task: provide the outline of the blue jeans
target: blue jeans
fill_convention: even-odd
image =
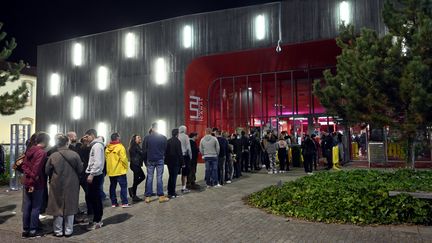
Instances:
[[[31,193],[27,192],[27,191],[24,187],[23,192],[23,202],[22,207],[23,219],[22,217],[23,223],[23,230],[26,232],[34,232],[37,230],[39,222],[39,215],[43,200],[44,189],[35,190]]]
[[[209,186],[213,186],[217,184],[218,184],[218,158],[216,157],[206,157],[204,158],[205,162],[205,174],[206,184]]]
[[[153,192],[153,182],[154,172],[156,168],[157,182],[157,195],[160,196],[164,196],[163,187],[163,182],[162,177],[163,179],[164,163],[164,159],[157,161],[148,161],[147,168],[147,173],[146,186],[145,195],[146,197],[150,197]]]
[[[115,176],[109,177],[110,181],[110,197],[112,205],[118,205],[116,191],[117,183],[120,184],[120,195],[122,202],[122,204],[128,204],[127,191],[127,179],[126,175],[122,175],[118,176]]]

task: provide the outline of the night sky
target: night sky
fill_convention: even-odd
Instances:
[[[14,61],[23,60],[33,66],[37,66],[37,46],[43,44],[64,40],[86,35],[155,21],[174,17],[197,13],[271,2],[275,0],[203,0],[151,1],[147,0],[133,1],[102,1],[86,0],[61,1],[33,0],[28,1],[10,0],[0,2],[0,21],[4,24],[2,30],[8,33],[8,37],[15,37],[18,45],[13,54],[7,61]]]

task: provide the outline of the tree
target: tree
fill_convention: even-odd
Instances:
[[[6,67],[3,71],[0,67],[0,87],[5,86],[7,82],[13,82],[19,79],[21,70],[26,66],[22,60],[18,63],[5,62],[10,56],[17,45],[14,38],[11,38],[10,41],[6,40],[7,32],[0,31],[0,45],[3,47],[0,53],[0,62],[6,63]],[[28,98],[28,91],[24,82],[20,87],[10,93],[8,91],[0,96],[0,115],[11,115],[15,113],[19,109],[23,108]],[[0,30],[4,24],[0,23]]]
[[[407,143],[408,152],[407,165],[412,167],[414,163],[414,141],[418,131],[424,131],[432,123],[432,5],[430,0],[398,0],[396,1],[386,1],[383,12],[384,21],[388,29],[388,33],[381,37],[372,29],[362,29],[358,37],[354,31],[354,27],[342,25],[340,35],[336,40],[342,52],[337,58],[336,74],[326,69],[324,75],[326,82],[324,86],[319,82],[314,82],[314,94],[317,95],[329,114],[339,116],[349,123],[366,123],[381,127],[386,126],[398,129]]]

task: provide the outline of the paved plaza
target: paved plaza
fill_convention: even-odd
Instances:
[[[220,188],[213,188],[198,192],[192,192],[181,197],[162,204],[156,200],[148,204],[142,202],[134,204],[132,208],[111,208],[109,200],[105,201],[104,218],[103,216],[104,227],[94,231],[85,231],[85,225],[76,225],[74,235],[70,238],[56,238],[50,235],[40,238],[28,240],[21,239],[21,192],[6,192],[6,188],[2,188],[0,195],[0,242],[153,242],[375,242],[432,242],[432,227],[418,226],[370,226],[366,227],[308,222],[272,215],[244,204],[242,198],[251,193],[273,184],[296,179],[306,174],[299,168],[286,174],[269,175],[263,172],[257,173],[245,173],[241,179]],[[48,218],[43,221],[47,232],[51,230],[52,219]],[[199,165],[198,178],[203,178],[204,165]],[[145,184],[141,184],[138,191],[142,197]],[[107,192],[109,183],[105,181],[105,191]],[[167,180],[167,169],[164,180],[165,184]],[[128,175],[130,185],[132,175]]]

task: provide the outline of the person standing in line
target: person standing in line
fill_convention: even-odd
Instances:
[[[281,136],[277,144],[278,152],[278,157],[280,164],[280,173],[285,173],[287,165],[287,156],[288,146],[286,142],[282,136]]]
[[[103,225],[102,219],[103,215],[103,210],[101,188],[101,184],[104,176],[103,173],[105,165],[105,158],[103,138],[97,136],[97,133],[95,129],[90,129],[85,133],[87,136],[87,140],[90,144],[91,150],[90,148],[89,160],[88,165],[86,169],[86,175],[88,186],[88,192],[86,195],[91,206],[93,214],[93,217],[89,219],[89,224],[87,227],[88,230],[100,229]]]
[[[49,158],[45,167],[45,173],[50,177],[49,190],[49,197],[48,201],[47,214],[54,216],[53,229],[55,236],[60,237],[64,236],[68,237],[73,234],[74,215],[78,213],[79,201],[79,191],[80,185],[79,180],[79,176],[83,169],[81,158],[76,152],[69,149],[68,144],[69,138],[61,133],[55,136],[57,152],[54,152]]]
[[[234,162],[234,177],[236,178],[240,178],[242,175],[241,171],[241,167],[240,162],[241,164],[242,148],[240,136],[236,134],[232,134],[231,143],[233,144],[234,152],[234,157],[235,155]]]
[[[260,149],[260,145],[258,135],[258,133],[256,132],[252,134],[250,138],[250,158],[251,170],[255,170],[257,171],[261,169],[258,164],[258,157]]]
[[[128,188],[128,190],[129,194],[133,201],[134,202],[138,202],[143,200],[137,196],[137,188],[139,184],[143,181],[144,181],[145,177],[144,171],[142,169],[144,158],[144,153],[140,145],[141,145],[142,141],[141,137],[138,135],[133,135],[130,142],[129,147],[130,168],[133,172],[134,180],[133,178],[133,183],[132,187]]]
[[[85,169],[87,165],[88,164],[84,162],[82,155],[82,151],[84,148],[84,146],[82,142],[78,141],[77,135],[74,131],[70,131],[66,134],[69,140],[69,144],[68,148],[73,151],[77,153],[80,157],[81,164],[84,169],[81,171],[79,175],[80,185],[84,192],[85,194],[87,191],[87,185],[85,177]],[[81,217],[74,217],[74,222],[80,223],[84,222],[85,219]],[[86,200],[86,202],[87,214],[89,211],[89,204]],[[78,208],[78,214],[84,213]]]
[[[319,143],[318,143],[316,138],[316,134],[312,134],[311,137],[312,141],[313,141],[315,146],[315,150],[312,156],[312,159],[314,170],[317,171],[317,166],[319,159]]]
[[[119,205],[117,201],[116,188],[118,183],[120,186],[120,194],[122,202],[121,207],[124,208],[128,208],[130,207],[127,196],[128,192],[127,181],[128,161],[125,147],[121,144],[120,139],[120,134],[116,132],[111,135],[111,141],[105,150],[106,163],[107,167],[107,174],[110,180],[110,195],[111,203],[112,207],[118,207]]]
[[[242,152],[241,155],[241,164],[240,162],[242,172],[249,172],[249,156],[250,146],[248,136],[247,138],[246,133],[245,131],[241,131],[241,148]]]
[[[196,142],[197,137],[197,133],[193,132],[189,134],[189,140],[191,148],[192,156],[191,163],[191,167],[190,172],[188,176],[187,184],[187,188],[192,189],[200,189],[200,187],[197,183],[196,185],[196,175],[197,165],[198,155],[199,151],[198,146]]]
[[[271,131],[268,135],[267,143],[266,144],[266,148],[265,148],[269,158],[270,165],[270,169],[268,172],[268,174],[277,174],[276,161],[277,140],[277,137]]]
[[[147,136],[144,142],[143,148],[144,152],[147,156],[146,158],[147,162],[147,175],[145,195],[146,196],[145,200],[146,204],[151,202],[151,197],[153,193],[153,182],[154,172],[156,169],[157,181],[157,194],[159,198],[159,202],[161,203],[169,201],[169,198],[164,195],[163,184],[164,160],[165,150],[166,152],[167,141],[166,137],[158,133],[158,127],[157,123],[152,123],[152,130],[151,134]]]
[[[234,170],[233,165],[233,146],[228,139],[229,135],[228,132],[223,132],[223,136],[227,141],[227,151],[225,171],[226,181],[227,184],[231,184],[232,182]]]
[[[186,126],[182,125],[183,126],[180,126],[178,130],[179,132],[178,138],[181,143],[182,153],[184,164],[183,162],[181,168],[181,172],[182,178],[181,176],[182,187],[181,192],[183,193],[187,193],[191,191],[186,187],[186,185],[187,179],[190,172],[192,155],[191,147],[188,135],[186,133],[187,129]]]
[[[269,135],[267,132],[263,137],[260,144],[261,146],[261,160],[263,165],[265,166],[267,171],[270,171],[270,163],[269,156],[266,150],[267,145],[268,143]]]
[[[184,157],[182,150],[182,146],[181,142],[178,137],[179,137],[179,129],[172,129],[172,137],[167,141],[167,145],[165,155],[165,164],[167,165],[169,173],[168,186],[167,185],[168,196],[170,199],[178,197],[176,193],[176,186],[177,176],[180,169],[184,163]]]
[[[42,205],[44,189],[46,184],[44,172],[44,165],[47,155],[44,150],[48,145],[50,138],[48,134],[41,132],[36,135],[35,144],[26,151],[23,163],[22,164],[22,169],[24,173],[23,186],[22,218],[23,224],[23,229],[22,238],[28,238],[39,237],[43,235],[38,229],[40,209]]]
[[[217,188],[222,186],[218,182],[218,173],[217,168],[218,160],[218,156],[220,148],[217,139],[211,135],[212,131],[212,128],[206,128],[206,135],[201,139],[199,149],[201,154],[202,154],[205,161],[205,176],[207,188],[213,187],[213,186]]]
[[[217,130],[216,133],[216,137],[220,147],[220,151],[218,157],[218,172],[219,184],[224,186],[226,177],[225,176],[225,164],[227,159],[228,153],[228,141],[222,136],[222,132],[219,130]]]
[[[323,148],[323,154],[325,155],[327,162],[327,168],[325,169],[329,170],[332,169],[333,165],[332,153],[333,145],[334,145],[333,138],[331,135],[331,134],[325,132],[323,135],[324,135],[323,142],[322,140]]]
[[[306,134],[303,142],[301,148],[302,146],[302,153],[304,160],[304,167],[305,171],[308,175],[312,175],[312,163],[313,155],[316,151],[315,144],[308,134]]]
[[[81,172],[80,179],[80,184],[84,191],[86,196],[85,195],[85,199],[87,210],[87,216],[92,215],[93,215],[92,207],[91,207],[88,195],[88,190],[89,186],[87,182],[87,178],[86,169],[88,167],[88,163],[90,154],[90,149],[91,149],[88,135],[84,135],[80,140],[81,145],[80,148],[79,154],[81,158],[83,165],[83,171]],[[87,217],[89,218],[87,219],[91,218],[93,217]]]

